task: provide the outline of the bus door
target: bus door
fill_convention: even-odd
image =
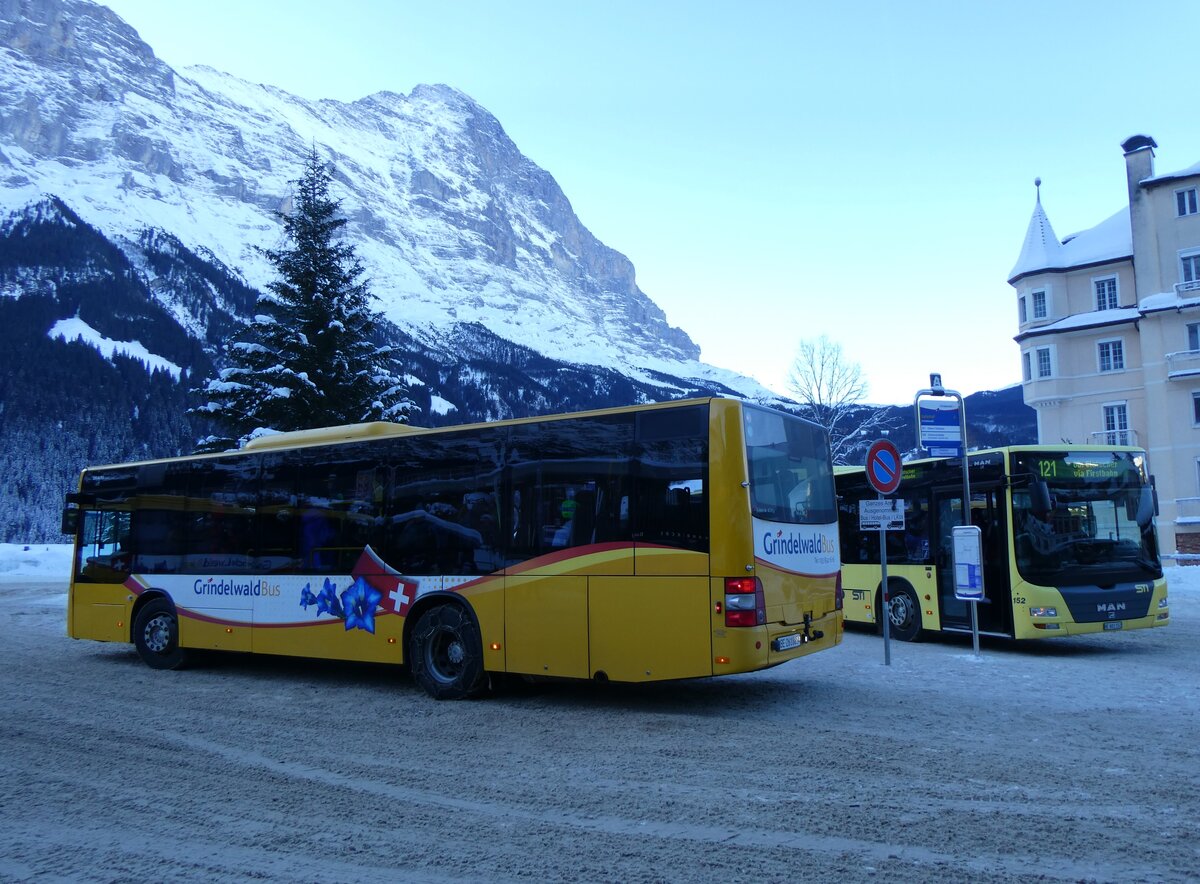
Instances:
[[[971,523],[981,529],[985,593],[987,601],[977,603],[979,630],[985,634],[1012,635],[1011,590],[1010,586],[1002,488],[971,489]],[[971,629],[970,603],[956,598],[953,565],[953,528],[962,525],[962,491],[960,487],[936,489],[934,493],[935,515],[935,558],[942,629]]]
[[[937,573],[937,587],[942,629],[971,629],[971,624],[969,604],[956,598],[953,568],[953,528],[962,524],[962,485],[955,487],[935,489],[934,496],[933,554]]]

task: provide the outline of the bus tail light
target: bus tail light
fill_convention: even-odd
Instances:
[[[835,593],[835,610],[843,610],[844,594],[841,569],[839,569],[836,576]]]
[[[730,627],[752,627],[766,623],[765,598],[761,581],[756,577],[725,578],[725,626]]]

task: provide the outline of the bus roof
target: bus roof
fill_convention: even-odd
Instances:
[[[1145,455],[1145,449],[1137,446],[1082,444],[1064,443],[1054,444],[1035,444],[1006,446],[983,449],[972,449],[967,453],[972,457],[997,453],[1050,452],[1064,451],[1085,453],[1092,452],[1126,452]],[[864,471],[865,465],[834,465],[835,476]],[[927,457],[903,461],[903,465],[922,464],[938,461],[947,461],[959,459],[951,457]]]
[[[382,421],[341,425],[270,434],[256,437],[245,444],[241,450],[259,450],[296,447],[315,444],[323,444],[399,435],[408,435],[432,432],[430,429],[404,424]]]
[[[269,434],[251,440],[240,448],[217,452],[208,452],[130,462],[88,466],[82,471],[156,463],[166,461],[201,459],[262,452],[394,437],[448,433],[477,428],[507,426],[623,413],[684,407],[717,401],[741,402],[742,400],[725,397],[711,396],[553,414],[444,426],[432,428],[382,421],[340,425]]]

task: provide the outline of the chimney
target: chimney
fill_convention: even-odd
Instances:
[[[1153,214],[1150,210],[1147,194],[1141,185],[1142,181],[1154,176],[1154,149],[1158,147],[1153,138],[1145,135],[1133,135],[1121,143],[1126,163],[1131,233],[1134,255],[1135,299],[1139,299],[1162,290],[1157,253],[1157,240]],[[1150,249],[1152,260],[1138,261],[1138,251]]]
[[[1125,156],[1127,171],[1127,182],[1131,212],[1140,189],[1139,182],[1154,175],[1154,149],[1158,147],[1153,138],[1145,135],[1133,135],[1120,144]]]

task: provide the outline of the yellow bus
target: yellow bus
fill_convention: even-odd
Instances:
[[[1169,624],[1168,592],[1160,561],[1154,518],[1156,505],[1143,450],[1128,447],[1068,446],[1018,446],[970,453],[970,521],[981,528],[986,601],[977,603],[980,633],[1025,640],[1029,639],[1161,626]],[[886,532],[890,636],[910,642],[929,632],[971,632],[970,602],[956,599],[952,559],[952,528],[963,524],[962,459],[921,459],[903,464],[900,487],[893,497],[903,501],[905,530]],[[869,487],[863,468],[838,468],[836,476],[847,622],[883,627],[879,530],[859,530],[858,501],[879,496]]]
[[[437,429],[375,423],[262,437],[234,452],[85,469],[64,513],[64,532],[75,535],[75,558],[67,613],[69,634],[74,638],[133,643],[147,665],[178,669],[195,648],[406,664],[420,686],[437,699],[479,694],[497,674],[639,682],[751,672],[837,645],[842,628],[834,480],[827,437],[819,427],[792,416],[734,400],[712,398]]]

